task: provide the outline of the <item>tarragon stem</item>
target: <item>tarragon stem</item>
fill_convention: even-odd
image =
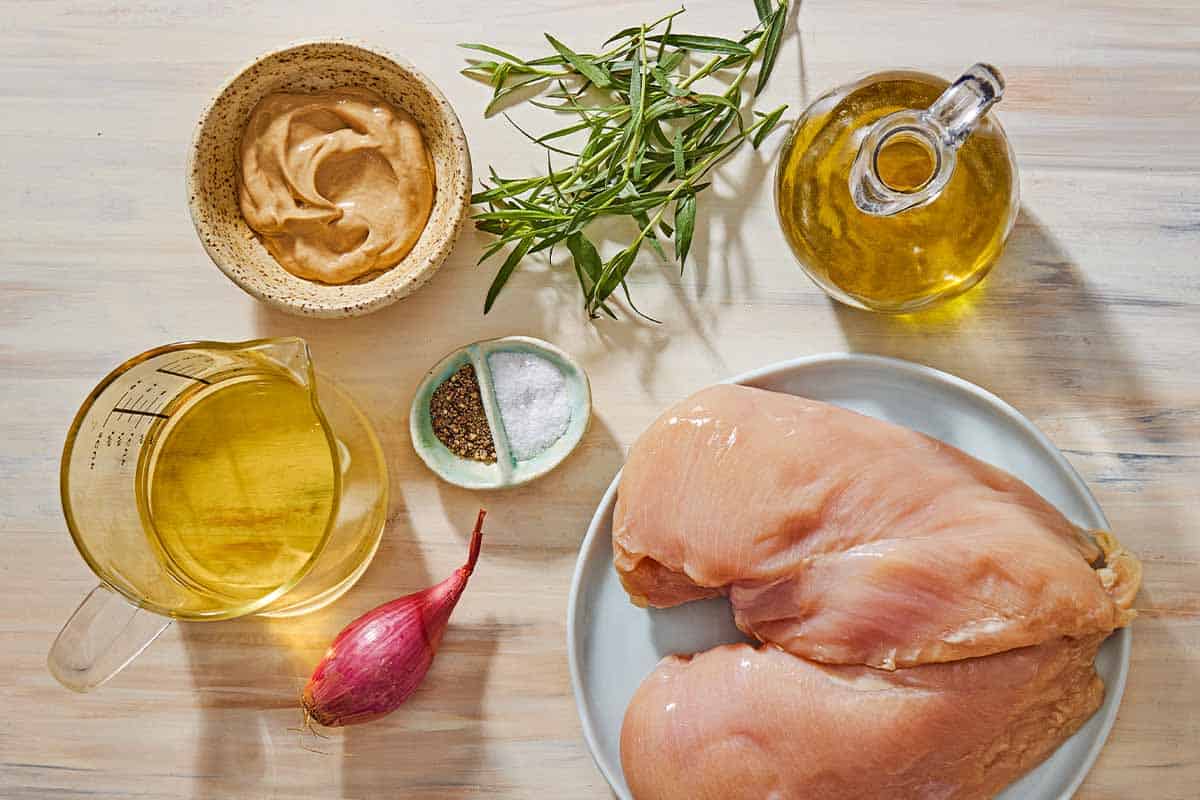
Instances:
[[[513,245],[489,289],[484,311],[488,312],[522,259],[533,254],[564,244],[590,316],[615,316],[608,302],[619,287],[636,314],[626,278],[645,242],[666,259],[658,233],[672,240],[682,270],[695,229],[696,196],[708,186],[703,177],[748,140],[754,148],[780,123],[786,105],[766,113],[742,110],[743,85],[756,63],[760,68],[753,95],[761,93],[775,60],[786,19],[787,0],[754,0],[757,24],[736,38],[678,33],[674,27],[682,8],[651,22],[626,28],[607,38],[596,55],[547,34],[552,53],[527,60],[494,46],[473,43],[462,46],[496,60],[473,60],[463,74],[486,81],[494,89],[487,114],[518,97],[549,89],[554,105],[531,97],[531,105],[574,117],[570,125],[536,136],[512,123],[523,136],[546,150],[546,175],[505,179],[492,171],[472,200],[487,207],[474,216],[476,227],[498,237],[484,252],[480,263],[498,255],[505,245]],[[604,262],[585,232],[597,219],[626,216],[636,231],[626,245]],[[718,93],[700,88],[736,68]],[[556,169],[551,154],[574,160]],[[691,69],[698,53],[704,61]]]

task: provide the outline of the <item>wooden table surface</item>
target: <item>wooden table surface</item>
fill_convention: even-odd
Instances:
[[[643,308],[665,324],[588,322],[579,309],[572,281],[535,262],[515,277],[490,316],[480,313],[493,266],[473,267],[485,237],[470,230],[432,283],[405,301],[366,318],[317,323],[272,312],[235,288],[205,257],[184,208],[183,169],[193,123],[214,89],[256,54],[299,38],[342,34],[407,55],[442,87],[462,117],[478,174],[493,163],[508,174],[541,166],[541,155],[500,119],[482,119],[486,89],[460,76],[459,41],[487,41],[521,52],[541,52],[546,30],[584,49],[612,30],[660,15],[670,2],[523,0],[412,2],[7,2],[0,13],[0,626],[0,798],[602,798],[608,793],[584,746],[569,684],[565,643],[566,600],[576,552],[596,503],[636,434],[671,400],[735,372],[794,356],[844,350],[900,356],[955,373],[1000,394],[1040,425],[1087,479],[1123,540],[1146,562],[1129,682],[1115,730],[1079,796],[1089,800],[1200,797],[1200,99],[1200,5],[1191,0],[1143,5],[1133,0],[972,2],[804,2],[763,105],[785,100],[798,107],[824,89],[872,69],[908,65],[951,77],[979,59],[1002,67],[1010,89],[999,110],[1021,164],[1022,213],[994,276],[946,312],[913,321],[889,319],[834,306],[796,268],[773,218],[769,175],[782,135],[730,162],[703,201],[694,262],[684,274],[648,259],[630,278]],[[387,452],[394,498],[382,548],[362,582],[335,605],[302,619],[176,625],[114,681],[91,695],[73,695],[53,682],[43,663],[56,631],[95,581],[73,548],[60,514],[56,470],[65,428],[89,388],[123,358],[164,342],[194,338],[237,339],[287,334],[307,337],[319,366],[346,385],[375,421]],[[506,333],[542,336],[577,355],[593,378],[596,414],[581,450],[551,477],[510,493],[470,493],[438,482],[411,452],[407,406],[421,372],[455,345]],[[491,511],[484,555],[426,683],[401,713],[308,745],[297,736],[299,690],[328,640],[350,619],[375,604],[440,580],[463,560],[465,534],[480,504]],[[753,19],[751,2],[690,2],[688,29],[725,34]]]

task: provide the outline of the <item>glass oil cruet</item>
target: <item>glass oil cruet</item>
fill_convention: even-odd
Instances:
[[[952,84],[921,72],[893,71],[878,73],[830,91],[812,103],[796,121],[781,155],[776,174],[776,203],[779,220],[791,248],[808,275],[831,296],[848,305],[891,314],[911,313],[953,297],[979,283],[997,259],[1015,222],[1019,203],[1016,164],[1007,138],[998,121],[987,113],[1003,94],[1004,81],[995,67],[976,63]]]

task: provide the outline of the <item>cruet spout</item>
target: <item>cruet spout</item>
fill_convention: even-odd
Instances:
[[[890,114],[874,123],[861,145],[850,174],[850,190],[856,206],[864,212],[877,216],[889,216],[928,204],[938,197],[952,177],[956,162],[956,151],[1003,94],[1005,81],[995,67],[980,62],[968,69],[926,109],[907,109]]]

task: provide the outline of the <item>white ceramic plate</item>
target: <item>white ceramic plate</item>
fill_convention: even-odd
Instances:
[[[873,356],[837,354],[810,357],[784,362],[732,378],[734,382],[821,400],[921,431],[1019,476],[1077,524],[1087,528],[1109,529],[1106,518],[1081,478],[1045,436],[1013,408],[985,390],[949,374],[904,361]],[[746,640],[734,626],[726,599],[697,602],[666,610],[644,610],[631,605],[612,566],[611,519],[619,473],[600,503],[581,548],[569,598],[568,619],[568,652],[574,693],[587,743],[600,770],[621,799],[631,798],[620,767],[619,736],[624,712],[637,686],[664,655],[702,651],[719,644]],[[1111,729],[1124,688],[1132,638],[1127,627],[1108,638],[1097,656],[1096,667],[1108,690],[1101,709],[1047,761],[999,795],[1004,800],[1049,800],[1069,797],[1082,782]]]

